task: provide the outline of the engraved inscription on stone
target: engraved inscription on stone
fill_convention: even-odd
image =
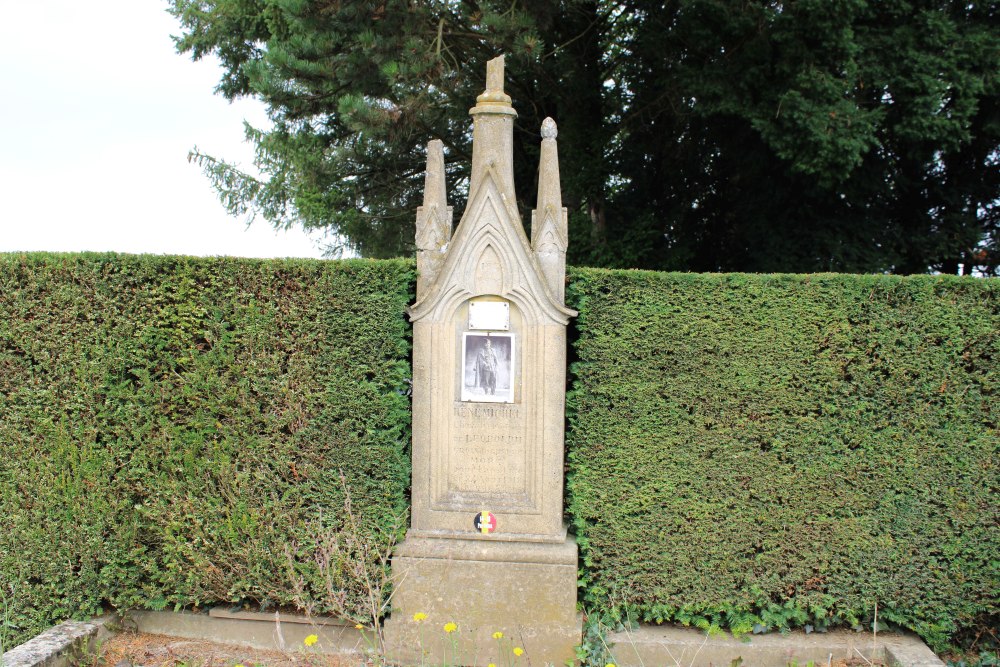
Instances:
[[[523,494],[525,487],[525,467],[527,446],[523,411],[520,406],[506,405],[474,405],[457,405],[454,410],[454,426],[449,459],[449,491],[464,494]]]

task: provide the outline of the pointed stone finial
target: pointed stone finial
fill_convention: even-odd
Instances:
[[[443,143],[439,140],[432,140],[427,147],[427,161],[423,205],[417,208],[416,229],[417,261],[418,275],[417,288],[418,298],[423,294],[439,272],[451,234],[453,210],[447,204]]]
[[[565,289],[565,260],[568,232],[568,217],[566,209],[562,206],[557,144],[557,126],[553,119],[547,118],[542,122],[541,133],[542,137],[540,157],[537,202],[536,208],[532,213],[532,247],[552,294],[562,303],[564,299]]]
[[[562,209],[560,176],[559,172],[558,153],[556,138],[558,133],[555,121],[547,116],[543,122],[541,128],[542,139],[540,157],[536,212],[540,216],[539,223],[545,222],[545,214],[551,213],[557,224],[555,230],[559,241],[564,242],[567,231],[558,224],[561,217],[559,213]],[[541,233],[547,229],[546,224],[533,225],[532,241],[534,246],[541,242]],[[565,250],[564,243],[561,248]]]
[[[556,123],[551,117],[547,117],[542,121],[541,132],[541,136],[545,139],[556,139],[558,132]]]
[[[446,203],[447,189],[446,191],[443,145],[443,141],[435,139],[429,142],[427,146],[427,161],[425,175],[425,184],[423,204],[425,209],[436,204],[445,207]]]
[[[548,207],[558,210],[562,208],[560,180],[556,139],[558,132],[556,122],[550,117],[546,117],[543,122],[541,128],[542,143],[540,156],[538,190],[537,197],[537,211],[544,211]],[[533,233],[533,240],[537,238],[537,233]]]

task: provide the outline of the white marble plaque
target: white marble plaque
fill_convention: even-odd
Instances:
[[[469,305],[469,328],[477,330],[492,330],[507,331],[510,327],[510,310],[509,303],[490,301],[472,301]]]

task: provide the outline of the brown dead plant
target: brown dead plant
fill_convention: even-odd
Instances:
[[[394,584],[398,583],[392,573],[390,562],[401,528],[406,523],[406,514],[396,516],[388,528],[371,522],[363,524],[353,506],[351,494],[342,470],[340,480],[344,495],[342,522],[338,527],[323,527],[323,516],[318,517],[314,545],[303,553],[298,543],[293,542],[285,546],[286,561],[295,604],[311,618],[324,614],[331,614],[353,622],[362,633],[377,664],[382,664],[385,653],[385,639],[381,621],[390,607]]]

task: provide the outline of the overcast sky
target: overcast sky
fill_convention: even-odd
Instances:
[[[264,220],[247,227],[246,221],[228,216],[198,166],[187,163],[187,153],[196,145],[203,152],[251,167],[253,150],[243,140],[243,118],[257,126],[267,123],[262,105],[251,100],[231,104],[213,92],[221,73],[216,61],[194,63],[175,52],[170,35],[180,33],[176,20],[166,12],[164,0],[103,0],[94,4],[71,0],[0,0],[0,235],[0,252],[27,250],[70,251],[90,250],[164,254],[321,257],[323,244],[298,230],[278,234]]]

